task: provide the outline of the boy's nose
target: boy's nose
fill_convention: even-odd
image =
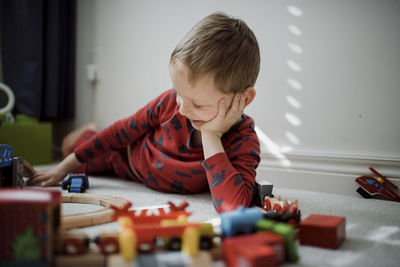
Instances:
[[[184,101],[180,101],[180,103],[178,103],[179,107],[179,113],[184,116],[188,117],[189,113],[189,111],[186,104],[185,105]]]

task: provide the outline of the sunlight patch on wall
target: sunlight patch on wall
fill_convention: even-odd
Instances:
[[[288,146],[288,148],[285,148],[286,153],[292,151],[294,148],[294,146],[298,146],[301,142],[299,137],[294,133],[292,127],[298,128],[303,124],[299,116],[294,112],[299,110],[302,106],[300,102],[296,99],[296,93],[291,93],[286,96],[286,100],[288,104],[290,109],[284,115],[286,119],[290,126],[290,128],[285,132],[285,136],[292,146]],[[287,46],[290,52],[292,52],[296,58],[296,60],[289,58],[286,62],[290,70],[294,72],[289,76],[295,76],[293,77],[286,77],[286,82],[290,88],[300,92],[303,88],[303,87],[300,81],[296,78],[293,78],[303,70],[303,66],[298,62],[299,56],[304,53],[304,49],[295,41],[291,40],[290,42],[287,42]],[[293,16],[297,19],[305,15],[303,11],[300,7],[290,5],[286,7],[289,14]],[[297,26],[291,23],[288,27],[289,32],[296,38],[300,38],[303,34],[302,30]]]
[[[300,64],[292,60],[287,60],[287,65],[293,70],[297,72],[301,72],[303,68],[302,67]]]
[[[299,145],[300,143],[300,139],[293,133],[289,131],[286,131],[285,134],[286,138],[292,143],[295,145]]]
[[[264,148],[265,148],[275,157],[280,160],[279,161],[281,166],[286,167],[290,166],[291,164],[289,160],[287,158],[282,152],[278,145],[273,142],[263,131],[256,126],[255,125],[255,130],[260,141]],[[291,147],[286,146],[284,150],[290,150],[291,152]]]
[[[292,88],[296,90],[302,90],[303,88],[302,84],[297,80],[292,78],[287,78],[286,81],[288,85]]]
[[[296,17],[299,17],[303,15],[303,13],[302,9],[298,8],[300,7],[294,6],[287,6],[287,9],[290,14]]]
[[[293,25],[288,25],[288,30],[293,34],[297,36],[302,36],[303,33],[302,32],[297,26]]]
[[[285,113],[285,117],[289,123],[293,126],[297,127],[301,125],[302,123],[299,117],[291,113]]]
[[[293,53],[293,58],[289,58],[285,61],[288,67],[292,72],[290,76],[285,78],[286,83],[290,89],[296,90],[286,94],[286,101],[288,104],[288,111],[283,115],[288,123],[288,130],[282,133],[290,143],[280,146],[275,143],[260,129],[256,125],[255,130],[263,148],[264,148],[276,158],[278,159],[278,164],[282,167],[289,167],[292,165],[285,153],[289,153],[295,149],[294,147],[301,143],[300,139],[292,130],[299,127],[303,124],[299,116],[295,112],[302,108],[302,105],[296,97],[296,91],[299,92],[303,90],[303,86],[296,76],[304,69],[298,61],[298,57],[304,53],[304,49],[294,40],[288,40],[287,45],[288,50]],[[296,6],[287,6],[287,12],[297,19],[305,15],[302,9]],[[294,24],[289,24],[287,27],[288,31],[296,38],[300,37],[304,34],[299,27]]]
[[[288,95],[286,98],[287,102],[293,107],[297,109],[301,108],[301,104],[297,99],[292,96]]]
[[[302,54],[303,52],[303,50],[301,46],[295,43],[293,43],[289,42],[288,44],[287,42],[287,45],[291,52],[292,51],[294,53],[298,54]]]

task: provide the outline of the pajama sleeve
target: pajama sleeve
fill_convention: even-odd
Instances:
[[[219,153],[210,157],[202,163],[205,169],[215,209],[219,212],[227,211],[235,209],[240,205],[247,207],[250,205],[256,190],[255,183],[256,169],[260,161],[260,147],[258,139],[254,131],[249,129],[247,137],[243,137],[243,132],[241,132],[241,136],[237,136],[228,142],[229,146],[225,147],[226,153]]]
[[[135,145],[135,141],[143,137],[143,136],[154,128],[160,125],[164,119],[162,114],[167,114],[166,109],[174,108],[175,94],[175,90],[168,90],[155,99],[150,102],[144,107],[138,110],[134,115],[118,121],[98,133],[86,142],[75,148],[74,152],[78,160],[83,163],[93,158],[102,153],[107,153],[113,151],[117,151],[126,147],[130,144]]]

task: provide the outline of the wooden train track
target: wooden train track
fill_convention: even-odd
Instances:
[[[65,215],[61,217],[61,223],[60,228],[65,230],[77,227],[81,227],[90,226],[107,223],[112,221],[113,210],[109,206],[113,205],[121,208],[128,200],[119,197],[115,197],[102,195],[98,195],[74,193],[66,193],[62,195],[62,203],[71,203],[90,204],[103,206],[105,208],[94,211],[82,213],[73,214]]]

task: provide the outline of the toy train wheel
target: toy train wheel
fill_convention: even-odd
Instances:
[[[280,204],[276,203],[277,204],[274,204],[272,209],[277,212],[281,212],[282,210],[282,208]]]
[[[64,190],[68,189],[68,185],[66,183],[62,183],[62,186],[61,186],[63,190]]]
[[[147,242],[139,244],[138,249],[141,252],[151,252],[155,249],[156,245],[155,241],[153,242],[151,242],[147,243]]]
[[[97,238],[96,236],[95,243],[99,245],[98,246],[100,249],[101,253],[106,255],[111,254],[117,253],[119,250],[119,242],[117,238],[115,237],[102,237],[98,236]]]
[[[202,236],[201,238],[200,236],[199,246],[201,250],[208,250],[212,248],[212,241],[210,237],[206,236]]]
[[[173,237],[168,240],[167,248],[170,250],[177,251],[181,249],[181,245],[182,241],[181,238],[177,237]]]
[[[84,253],[88,247],[89,241],[86,237],[84,240],[76,238],[68,238],[64,243],[64,253],[68,255],[75,255]]]

